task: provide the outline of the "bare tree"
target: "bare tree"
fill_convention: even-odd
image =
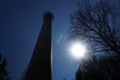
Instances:
[[[111,54],[111,53],[117,56],[120,56],[120,10],[115,2],[116,1],[110,2],[110,0],[100,0],[91,2],[88,0],[83,0],[78,3],[79,8],[78,8],[77,12],[76,10],[71,16],[71,22],[72,24],[69,31],[69,38],[71,39],[75,39],[77,38],[85,40],[89,43],[92,51],[89,53],[100,53],[100,52],[104,53],[108,52],[107,53]]]
[[[80,66],[76,73],[76,80],[120,80],[120,75],[119,77],[120,73],[120,69],[119,69],[120,65],[116,60],[114,61],[110,58],[97,59],[95,56],[93,58],[85,61],[84,59],[84,61]],[[116,65],[116,62],[119,66],[119,67],[114,66],[115,63]]]
[[[9,77],[9,74],[6,69],[7,63],[6,58],[2,58],[1,52],[0,54],[0,80],[11,80],[11,77]]]
[[[78,2],[78,10],[75,11],[71,16],[71,24],[69,31],[69,39],[76,39],[85,40],[88,44],[90,48],[89,54],[92,55],[90,54],[94,55],[99,53],[100,54],[109,55],[109,58],[104,58],[99,60],[92,58],[93,60],[84,61],[83,66],[80,65],[80,67],[77,71],[76,74],[76,80],[114,80],[120,79],[119,74],[120,76],[120,68],[119,70],[120,64],[120,7],[120,2],[119,0],[113,1],[115,0],[96,0],[92,1],[88,0],[80,0],[80,2]],[[81,69],[81,66],[82,67],[84,68]],[[98,78],[99,76],[99,79]]]

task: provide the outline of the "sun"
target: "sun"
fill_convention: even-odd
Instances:
[[[75,58],[79,59],[85,57],[85,56],[87,52],[87,48],[85,44],[81,42],[77,42],[79,41],[71,43],[70,47],[69,48],[69,52],[71,53],[71,57],[72,56]]]

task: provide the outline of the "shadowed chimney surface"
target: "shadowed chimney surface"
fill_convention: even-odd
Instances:
[[[43,14],[43,22],[40,33],[39,32],[39,36],[35,47],[33,53],[31,60],[26,73],[24,80],[52,80],[51,64],[51,35],[52,29],[51,31],[52,26],[53,16],[51,12],[47,12]]]

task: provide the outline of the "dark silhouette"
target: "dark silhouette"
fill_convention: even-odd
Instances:
[[[79,7],[79,9],[71,15],[71,22],[72,24],[69,33],[70,34],[69,38],[71,39],[75,38],[84,39],[88,40],[91,46],[91,50],[93,50],[89,53],[99,53],[103,52],[107,54],[107,53],[111,54],[110,53],[115,55],[120,56],[120,24],[120,20],[119,22],[120,16],[120,9],[118,9],[117,3],[108,1],[109,0],[99,0],[95,2],[91,2],[87,0],[82,0],[80,1],[82,2],[78,3]]]
[[[83,62],[79,67],[79,68],[76,73],[76,80],[120,80],[120,75],[119,77],[120,73],[120,69],[119,69],[120,65],[119,63],[120,63],[120,61],[117,60],[119,59],[114,60],[108,57],[106,58],[100,59],[96,59],[94,55],[94,58],[92,60],[88,60],[84,61]],[[115,65],[117,64],[117,66],[119,66],[119,67],[114,66]]]
[[[20,80],[24,80],[25,74],[26,74],[26,70],[24,70],[20,78]]]
[[[44,21],[43,22],[41,30],[36,44],[31,60],[26,73],[24,80],[52,80],[51,65],[51,30],[53,18],[53,14],[49,12],[45,12],[47,13],[44,13],[43,18]]]
[[[6,69],[7,63],[6,58],[2,58],[2,55],[0,53],[0,80],[10,80],[12,79],[8,76],[9,74]]]
[[[120,12],[119,3],[116,3],[120,1],[119,0],[113,1],[112,2],[109,0],[99,0],[93,1],[85,0],[81,0],[78,4],[79,7],[77,11],[74,12],[71,16],[71,24],[72,24],[69,31],[69,39],[76,39],[85,40],[88,44],[91,51],[88,52],[91,57],[91,58],[87,60],[83,60],[83,63],[81,63],[79,68],[76,73],[76,80],[120,80],[120,76],[119,78],[120,72]],[[100,54],[104,56],[99,56]],[[98,58],[94,57],[97,56]]]

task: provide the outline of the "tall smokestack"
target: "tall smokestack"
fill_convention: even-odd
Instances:
[[[52,13],[48,12],[47,12],[43,14],[43,22],[39,36],[35,47],[34,50],[31,60],[26,73],[24,80],[52,80],[51,64],[51,38],[52,28],[51,30],[52,26],[53,17]]]

